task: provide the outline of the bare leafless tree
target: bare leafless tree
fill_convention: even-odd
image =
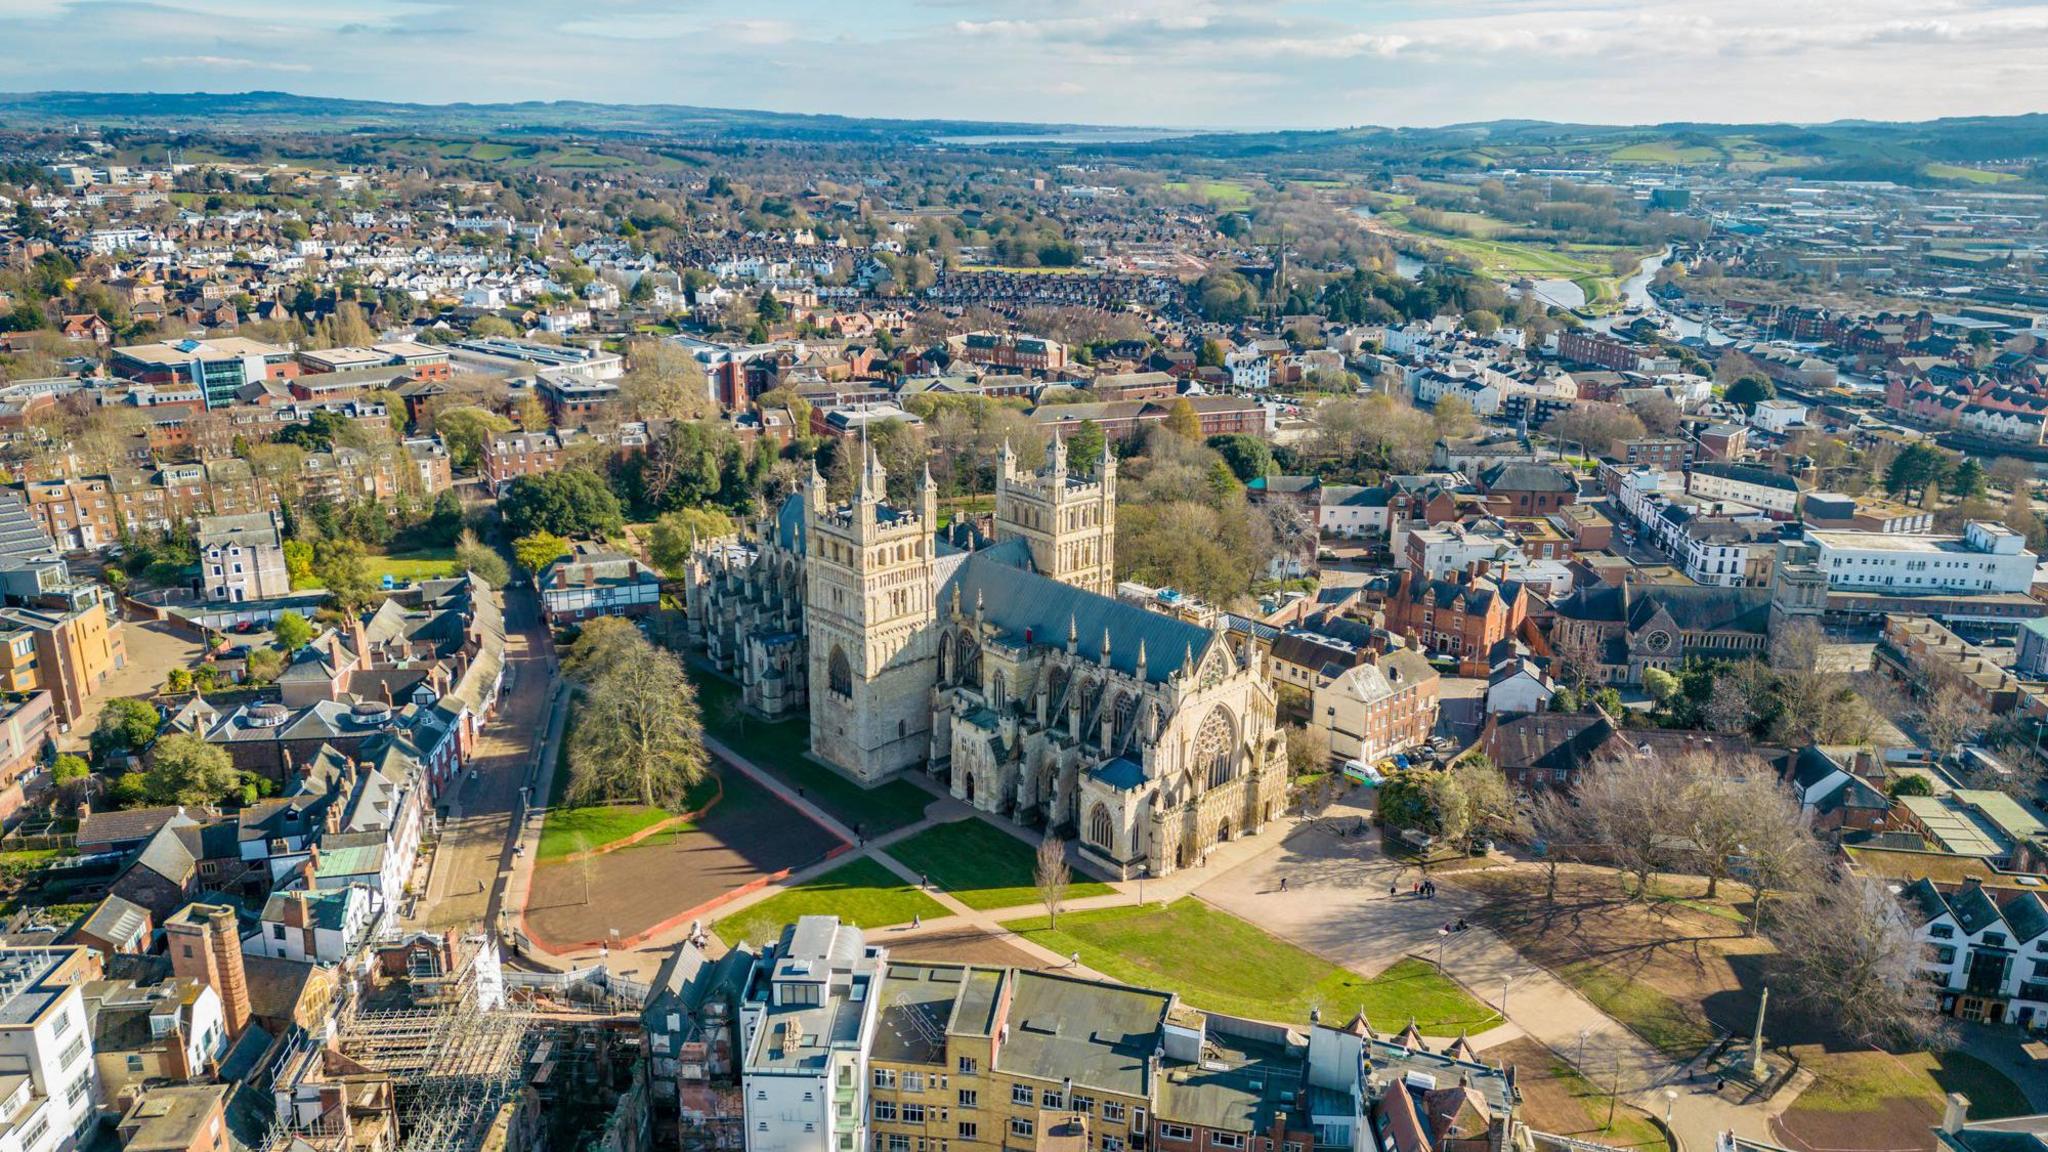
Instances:
[[[1560,865],[1570,854],[1575,854],[1590,837],[1586,812],[1561,791],[1545,788],[1536,790],[1531,799],[1526,818],[1529,835],[1543,846],[1542,862],[1545,870],[1545,900],[1555,902]]]
[[[1035,882],[1037,893],[1048,914],[1048,927],[1056,929],[1058,917],[1071,881],[1071,874],[1065,857],[1064,842],[1056,835],[1048,834],[1041,842],[1036,853]]]
[[[1782,909],[1772,935],[1789,962],[1795,999],[1832,1021],[1847,1036],[1864,1042],[1928,1044],[1940,1038],[1943,1019],[1936,1014],[1932,990],[1921,974],[1925,950],[1906,919],[1898,901],[1881,882],[1846,873]]]
[[[1678,855],[1680,815],[1668,769],[1653,757],[1630,752],[1600,757],[1582,774],[1575,791],[1592,841],[1623,876],[1633,878],[1632,899],[1646,896],[1651,875],[1670,865]]]

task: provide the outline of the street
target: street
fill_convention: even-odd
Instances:
[[[498,713],[480,737],[469,766],[476,778],[471,780],[467,771],[447,788],[437,805],[444,816],[427,889],[404,922],[407,928],[442,928],[495,925],[499,913],[500,879],[509,868],[511,821],[533,756],[543,740],[553,678],[549,672],[549,637],[530,587],[516,581],[504,590],[507,667]]]

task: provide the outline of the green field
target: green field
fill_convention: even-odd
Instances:
[[[2016,181],[2021,178],[2013,173],[1985,170],[1961,166],[1933,163],[1924,166],[1922,170],[1928,176],[1946,180],[1956,180],[1979,184],[1996,184]]]
[[[1971,1100],[1971,1117],[1985,1119],[2029,1113],[2025,1096],[2004,1074],[1982,1060],[1957,1050],[1945,1053],[1911,1052],[1897,1055],[1871,1050],[1851,1052],[1815,1052],[1802,1059],[1815,1073],[1815,1082],[1796,1099],[1795,1108],[1802,1111],[1873,1114],[1889,1099],[1922,1099],[1937,1104],[1948,1092],[1960,1092]]]
[[[637,805],[604,805],[548,811],[535,859],[543,864],[619,841],[669,818],[671,814],[659,808]]]
[[[944,906],[905,882],[879,862],[865,856],[714,922],[712,929],[726,944],[773,942],[784,927],[804,915],[831,914],[865,929],[910,922],[914,918],[935,919],[949,914]]]
[[[1704,145],[1686,145],[1667,140],[1634,144],[1610,152],[1610,159],[1617,163],[1632,163],[1678,165],[1717,163],[1727,157],[1721,148]]]
[[[1603,967],[1595,961],[1579,961],[1564,966],[1557,974],[1603,1011],[1617,1019],[1651,1045],[1675,1058],[1690,1059],[1715,1038],[1712,1025],[1699,1013],[1644,981],[1630,979],[1626,974]]]
[[[1169,904],[1101,909],[1063,914],[1055,930],[1041,917],[1009,923],[1004,926],[1063,956],[1078,951],[1085,965],[1125,983],[1177,992],[1199,1008],[1300,1026],[1315,1008],[1332,1018],[1346,1019],[1361,1007],[1380,1028],[1399,1027],[1412,1017],[1423,1032],[1441,1036],[1484,1030],[1498,1022],[1498,1016],[1421,960],[1404,959],[1371,980],[1340,968],[1192,897]]]
[[[934,797],[909,780],[896,779],[868,790],[808,757],[808,721],[802,718],[774,723],[732,715],[726,702],[737,698],[739,687],[716,675],[693,666],[689,672],[696,687],[707,733],[790,786],[800,789],[805,797],[863,836],[874,837],[918,821]]]
[[[1228,207],[1248,206],[1253,200],[1253,190],[1241,182],[1233,180],[1209,180],[1198,178],[1163,183],[1161,187],[1163,191]]]
[[[1040,902],[1035,885],[1036,852],[1029,844],[983,820],[971,818],[928,828],[887,848],[888,854],[972,908],[986,910],[1032,905]],[[1105,883],[1075,878],[1066,893],[1069,900],[1108,895],[1115,890]]]
[[[386,555],[374,554],[368,557],[371,580],[378,581],[388,574],[401,584],[430,579],[438,579],[457,575],[459,571],[452,549],[430,549]]]

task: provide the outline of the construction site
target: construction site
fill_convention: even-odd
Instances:
[[[300,1034],[272,1067],[268,1091],[274,1114],[263,1152],[644,1152],[648,1137],[646,1071],[637,1005],[613,995],[583,996],[521,986],[508,991],[495,944],[485,938],[424,935],[377,952],[370,976],[346,988],[324,1033]]]

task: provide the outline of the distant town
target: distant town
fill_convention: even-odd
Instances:
[[[439,123],[413,105],[403,130],[351,110],[208,125],[135,107],[96,125],[52,93],[0,115],[0,1152],[1600,1152],[1985,1152],[2048,1147],[2048,158],[1982,124],[1582,128],[1517,120],[1475,129],[1145,137],[948,136],[944,124],[703,118],[696,126]]]

